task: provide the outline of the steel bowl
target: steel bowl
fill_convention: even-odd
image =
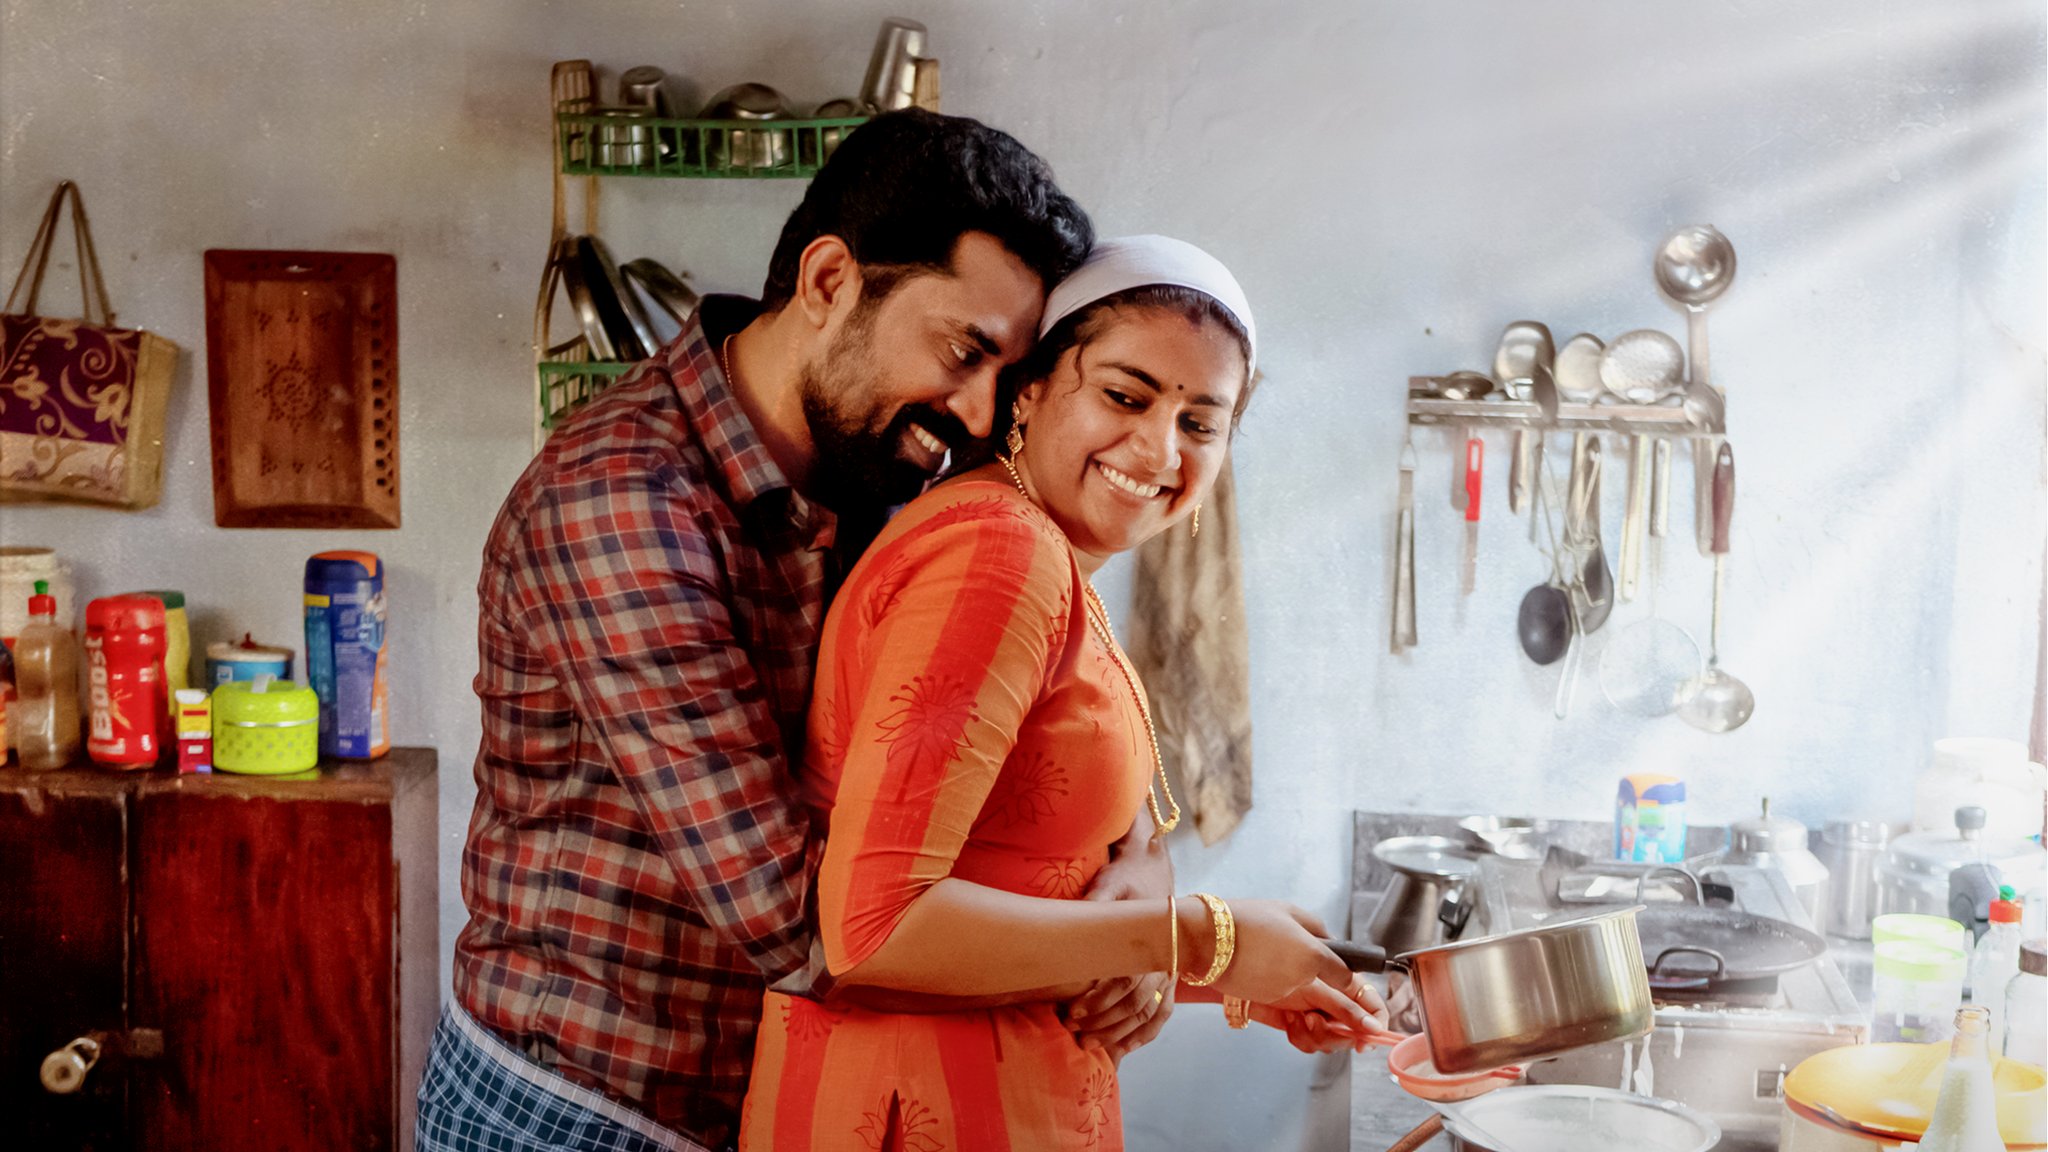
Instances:
[[[1714,1121],[1676,1102],[1596,1086],[1578,1085],[1507,1086],[1457,1106],[1457,1115],[1446,1115],[1445,1125],[1458,1152],[1579,1152],[1584,1149],[1630,1149],[1636,1152],[1707,1152],[1719,1143],[1722,1131]],[[1512,1142],[1508,1148],[1497,1148],[1492,1141]]]
[[[798,143],[801,162],[807,166],[821,164],[829,158],[852,128],[835,126],[815,129],[800,130]],[[848,119],[865,116],[867,112],[864,106],[850,98],[837,98],[818,105],[810,118],[817,120]]]
[[[732,127],[709,130],[708,165],[713,169],[753,169],[778,168],[790,163],[792,144],[790,131]],[[789,111],[781,94],[771,87],[756,83],[742,83],[725,89],[713,97],[701,114],[702,119],[721,121],[769,121],[789,118]]]

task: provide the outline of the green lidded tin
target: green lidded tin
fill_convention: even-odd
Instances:
[[[309,686],[260,676],[253,681],[233,681],[219,685],[212,693],[213,759],[215,770],[253,775],[284,775],[312,769],[318,762],[318,697]]]

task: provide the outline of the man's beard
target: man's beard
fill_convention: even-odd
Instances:
[[[800,398],[815,450],[808,494],[841,515],[873,514],[916,497],[932,479],[932,474],[901,456],[901,445],[913,419],[950,446],[967,443],[966,431],[949,412],[907,405],[882,425],[876,392],[878,372],[873,362],[870,324],[856,314],[822,359],[806,365],[800,378]]]

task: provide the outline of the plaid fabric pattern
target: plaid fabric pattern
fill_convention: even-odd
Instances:
[[[541,1064],[713,1146],[731,1135],[746,1084],[764,984],[802,969],[810,944],[804,909],[816,852],[790,764],[801,749],[836,521],[793,490],[767,453],[725,381],[714,337],[746,324],[748,301],[710,298],[679,337],[556,431],[513,489],[490,532],[479,586],[482,741],[475,768],[478,792],[462,863],[462,893],[471,918],[455,944],[456,1000],[483,1026]]]
[[[710,1152],[701,1145],[665,1129],[528,1061],[498,1042],[457,1008],[449,1008],[438,1025],[417,1097],[415,1144],[416,1152],[536,1152],[539,1148],[565,1152]]]

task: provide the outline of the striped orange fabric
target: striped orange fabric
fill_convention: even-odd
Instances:
[[[922,891],[947,876],[1044,898],[1079,899],[1139,810],[1150,764],[1142,718],[1110,654],[1089,632],[1081,600],[1084,581],[1066,539],[1045,515],[1008,485],[966,479],[943,485],[900,512],[851,573],[825,624],[809,732],[805,788],[831,821],[819,882],[819,931],[831,969],[841,973],[874,954]],[[747,1152],[1118,1149],[1123,1145],[1114,1067],[1103,1053],[1081,1050],[1049,1002],[943,1014],[903,1015],[821,1004],[772,993],[767,995],[740,1143]]]

